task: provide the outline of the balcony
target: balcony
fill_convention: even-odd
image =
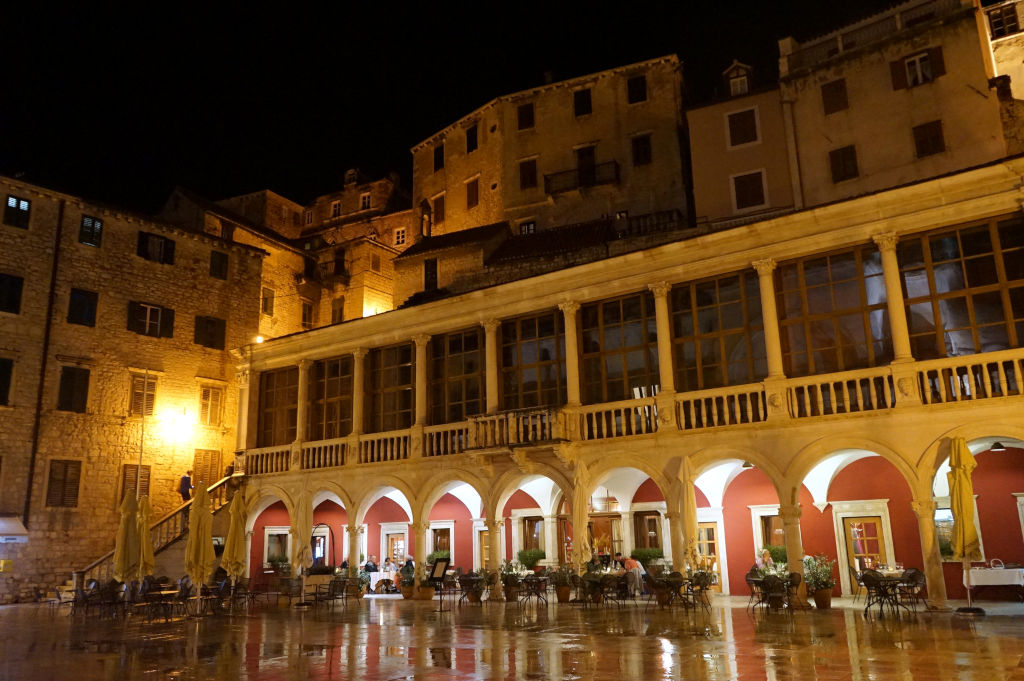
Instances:
[[[544,177],[545,193],[551,195],[606,184],[615,184],[619,182],[620,174],[618,162],[613,160],[591,166],[583,166],[568,170],[545,175]]]

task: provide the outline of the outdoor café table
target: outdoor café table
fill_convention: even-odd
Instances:
[[[1019,600],[1024,600],[1024,568],[971,568],[970,573],[970,586],[972,590],[980,587],[999,586],[1007,586],[1013,588]],[[965,587],[967,584],[967,576],[965,573],[964,578]]]
[[[879,615],[884,617],[884,607],[889,606],[893,614],[898,617],[899,613],[898,608],[902,607],[906,608],[906,605],[900,602],[898,592],[901,581],[902,572],[894,576],[887,576],[879,571],[876,583],[870,584],[870,570],[865,570],[862,576],[865,586],[868,590],[867,604],[863,614],[867,615],[872,605],[878,605]]]
[[[546,595],[547,581],[546,577],[538,577],[534,575],[528,575],[522,579],[523,589],[520,600],[520,604],[528,602],[531,599],[535,599],[539,602],[543,600],[546,605],[547,603]]]
[[[393,581],[396,573],[393,571],[383,571],[381,572],[377,572],[369,573],[370,582],[369,589],[371,593],[377,593],[377,589],[379,582],[386,580]]]
[[[149,613],[149,620],[153,619],[154,614],[160,614],[165,620],[169,620],[172,613],[175,598],[179,595],[179,589],[164,589],[162,590],[152,590],[146,593],[145,598],[148,605]]]
[[[461,590],[461,594],[459,600],[459,605],[461,606],[462,601],[470,598],[471,594],[476,594],[475,600],[471,599],[471,603],[477,603],[482,601],[482,594],[484,586],[485,578],[481,576],[472,574],[463,574],[458,579],[458,583]]]

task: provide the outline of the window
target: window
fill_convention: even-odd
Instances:
[[[373,272],[380,273],[382,270],[382,265],[381,256],[377,253],[371,253],[371,269]]]
[[[200,425],[209,426],[220,426],[222,417],[222,409],[224,392],[221,387],[211,386],[202,386],[200,389],[200,398],[199,421]]]
[[[718,278],[675,286],[671,292],[672,337],[676,386],[677,391],[691,391],[752,383],[762,380],[767,374],[759,282],[755,272],[749,270]]]
[[[639,75],[627,79],[627,100],[629,104],[642,102],[647,100],[647,85],[645,75]]]
[[[77,507],[78,499],[79,481],[81,477],[81,461],[73,460],[50,460],[47,486],[46,507]]]
[[[580,325],[583,400],[587,405],[656,395],[660,384],[653,294],[648,292],[582,306]]]
[[[934,47],[927,50],[890,63],[891,77],[894,90],[909,89],[932,81],[945,74],[944,60],[941,47]]]
[[[522,518],[523,540],[523,548],[526,550],[544,550],[543,517],[537,516],[531,516]]]
[[[332,306],[331,323],[336,324],[341,323],[344,319],[345,298],[341,296],[332,300]]]
[[[824,112],[825,116],[848,108],[848,99],[845,79],[841,78],[821,85],[821,92]]]
[[[304,212],[305,225],[311,225],[313,221],[313,213],[310,209]]]
[[[257,439],[259,447],[289,444],[295,440],[296,430],[298,387],[298,367],[290,367],[277,370],[262,372],[260,376],[260,384]]]
[[[945,150],[941,120],[937,120],[913,127],[913,136],[914,140],[916,157],[920,158],[944,152]]]
[[[129,302],[127,330],[153,337],[173,337],[174,317],[174,310],[147,303],[135,302]]]
[[[59,388],[57,410],[81,413],[85,413],[88,393],[90,370],[83,368],[62,366]]]
[[[24,229],[28,229],[29,225],[30,211],[31,201],[8,194],[5,206],[3,217],[4,224],[15,227]]]
[[[573,94],[574,110],[574,116],[579,117],[592,113],[592,107],[591,90],[588,88],[575,91]]]
[[[466,198],[467,210],[474,208],[479,204],[479,183],[478,179],[474,179],[466,183]]]
[[[81,221],[79,235],[78,239],[80,243],[97,247],[100,247],[102,234],[102,220],[89,215],[83,215]]]
[[[225,330],[226,324],[225,320],[217,318],[204,316],[195,316],[194,343],[212,349],[223,350],[225,346]]]
[[[122,470],[121,501],[127,496],[148,496],[150,492],[150,466],[146,465],[140,466],[137,464],[123,464]]]
[[[434,224],[440,224],[444,222],[445,216],[445,197],[443,193],[434,198],[432,207],[433,219]]]
[[[366,210],[370,209],[371,205],[371,195],[369,192],[365,192],[360,195],[360,210]]]
[[[535,124],[533,103],[525,103],[527,104],[522,104],[517,107],[517,130],[523,130],[532,129]]]
[[[470,153],[474,151],[478,148],[478,124],[474,123],[473,125],[466,129],[466,154]]]
[[[506,321],[501,324],[501,363],[503,408],[508,410],[565,404],[566,399],[566,378],[564,320],[562,312],[556,311]]]
[[[764,183],[764,176],[762,170],[732,177],[734,206],[738,211],[762,207],[767,204]]]
[[[315,322],[314,315],[314,307],[312,302],[304,300],[301,303],[301,325],[304,330],[308,330],[313,328]]]
[[[481,328],[433,336],[428,349],[430,367],[430,379],[428,396],[430,423],[435,425],[462,421],[471,416],[482,413],[484,405],[483,392],[485,382],[483,357],[484,345]]]
[[[1019,347],[1024,339],[1024,222],[1017,217],[983,224],[933,232],[922,236],[901,238],[898,252],[913,356],[919,360],[959,356]]]
[[[727,114],[727,122],[729,146],[734,147],[759,141],[758,122],[756,108]]]
[[[0,312],[5,312],[13,314],[20,314],[21,301],[23,284],[23,278],[18,276],[0,273]]]
[[[338,218],[341,214],[341,205],[340,201],[333,201],[331,204],[331,218]]]
[[[98,294],[94,292],[72,288],[70,292],[67,319],[67,323],[77,324],[91,327],[95,326],[96,312],[98,298]]]
[[[414,352],[411,342],[399,345],[371,350],[369,354],[369,370],[370,386],[368,400],[369,432],[383,432],[411,427],[413,421],[414,403]]]
[[[352,430],[353,370],[354,363],[351,354],[341,357],[316,361],[311,369],[309,379],[309,402],[308,437],[312,440],[323,440],[347,436]]]
[[[596,169],[596,147],[592,145],[576,149],[575,153],[577,166],[578,186],[583,187],[595,186],[597,180]]]
[[[4,358],[0,357],[0,405],[6,406],[10,405],[10,389],[12,381],[13,369],[13,360],[9,358]]]
[[[519,232],[521,235],[530,234],[534,234],[536,229],[536,222],[533,220],[527,220],[529,221],[524,221],[519,224]]]
[[[651,134],[645,134],[631,138],[633,165],[636,166],[649,165],[652,161]]]
[[[740,75],[729,78],[730,96],[735,97],[745,95],[749,90],[749,86],[748,77],[745,75]]]
[[[519,162],[519,169],[520,189],[523,190],[537,187],[538,182],[537,169],[537,162],[535,158]]]
[[[1014,3],[986,11],[989,25],[991,38],[994,39],[1013,34],[1018,33],[1020,29],[1018,17],[1016,9],[1016,4]]]
[[[435,291],[438,287],[438,276],[437,259],[435,258],[424,259],[424,291]]]
[[[211,251],[209,273],[211,277],[222,280],[226,280],[228,273],[228,254],[216,251]]]
[[[275,290],[266,287],[262,287],[261,306],[262,315],[273,316],[274,314]]]
[[[143,374],[132,374],[131,379],[131,388],[129,408],[129,416],[148,416],[154,414],[155,392],[157,380],[155,376]]]
[[[406,228],[396,228],[394,232],[394,245],[397,246],[406,245]]]
[[[439,143],[433,150],[433,170],[436,172],[444,168],[445,163],[444,158],[444,143]]]
[[[829,152],[829,158],[833,183],[838,183],[847,180],[856,178],[859,174],[855,146],[850,145]]]
[[[140,231],[138,234],[137,251],[137,255],[147,260],[165,264],[173,264],[174,260],[175,245],[174,241],[165,237],[158,235]]]
[[[891,339],[886,302],[887,298],[879,250],[872,244],[830,254],[812,256],[781,264],[775,272],[775,287],[785,374],[789,377],[816,375],[884,365],[892,359]],[[858,400],[857,390],[849,398]]]

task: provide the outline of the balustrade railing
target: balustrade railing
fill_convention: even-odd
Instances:
[[[406,430],[360,436],[359,453],[359,463],[378,463],[409,459],[409,432]]]
[[[247,450],[245,458],[245,474],[252,475],[287,472],[290,467],[291,446],[287,445],[268,447]]]
[[[1016,349],[1003,351],[919,362],[918,382],[924,404],[940,404],[1010,396],[1021,394],[1022,373],[1024,373],[1024,350]]]
[[[682,430],[693,430],[766,421],[767,411],[764,391],[760,384],[754,384],[692,392],[680,393],[676,395],[676,420],[678,428]]]
[[[657,407],[653,398],[643,398],[581,407],[579,411],[579,436],[582,441],[631,436],[653,433],[657,430]]]
[[[896,405],[896,393],[890,368],[887,366],[846,372],[839,375],[826,375],[788,380],[788,396],[790,414],[795,418],[890,409]]]
[[[552,409],[510,411],[494,415],[474,417],[472,422],[475,433],[473,444],[474,448],[484,448],[524,445],[551,441],[555,438],[554,427],[556,416]]]
[[[329,440],[307,442],[302,445],[301,465],[303,469],[317,469],[344,466],[347,453],[347,441],[343,437]]]
[[[470,448],[470,424],[466,422],[448,424],[426,427],[424,432],[425,438],[424,456],[442,456],[460,453]]]

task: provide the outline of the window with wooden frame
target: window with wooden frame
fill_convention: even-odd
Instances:
[[[216,386],[207,386],[205,385],[200,387],[199,412],[199,424],[205,426],[220,426],[222,422],[222,414],[224,398],[224,391],[222,387]]]
[[[466,141],[466,154],[471,153],[478,148],[478,124],[475,123],[466,129],[465,137]]]
[[[537,163],[537,159],[527,159],[519,162],[519,182],[521,190],[535,188],[538,186]]]
[[[737,147],[759,141],[759,129],[757,112],[756,107],[730,113],[726,116],[729,147]]]
[[[484,344],[481,329],[470,330],[433,336],[428,347],[428,357],[430,364],[430,377],[428,399],[430,423],[434,425],[464,421],[469,417],[483,412],[485,376],[484,372],[483,349]]]
[[[0,406],[6,406],[10,405],[10,389],[12,381],[14,361],[9,358],[0,357]]]
[[[945,148],[942,125],[941,120],[937,120],[913,127],[912,132],[914,141],[916,158],[920,158],[944,152]]]
[[[263,286],[261,296],[261,314],[268,316],[274,316],[275,298],[275,292],[273,289]]]
[[[131,301],[128,305],[127,329],[139,334],[154,337],[173,337],[174,321],[174,310],[149,303]]]
[[[209,272],[210,276],[220,280],[226,280],[228,276],[228,254],[217,251],[211,251],[210,258],[210,265]]]
[[[440,224],[444,222],[445,218],[445,196],[443,193],[433,198],[432,203],[433,224]]]
[[[532,102],[530,103],[521,104],[517,106],[517,130],[525,130],[534,128],[535,123],[534,110],[534,106]]]
[[[990,32],[991,39],[995,39],[1018,33],[1021,29],[1017,12],[1016,2],[1014,2],[986,11]]]
[[[49,467],[46,497],[46,507],[68,507],[73,508],[78,506],[79,486],[82,464],[81,460],[51,460]]]
[[[331,202],[331,217],[336,218],[341,216],[341,202],[337,200]]]
[[[72,288],[69,295],[69,301],[67,319],[68,323],[94,327],[96,319],[96,312],[98,301],[98,294],[95,292]]]
[[[852,179],[859,177],[859,170],[857,160],[856,149],[852,144],[844,147],[830,151],[829,154],[829,162],[833,184]]]
[[[433,148],[433,168],[434,172],[440,171],[445,167],[444,146],[444,142],[440,142]]]
[[[717,278],[678,285],[671,290],[672,337],[676,390],[682,392],[748,384],[762,380],[767,374],[766,354],[758,277],[755,272],[749,270]]]
[[[737,175],[731,177],[734,206],[737,211],[750,210],[767,206],[767,201],[764,172],[758,171]]]
[[[479,204],[479,180],[475,178],[465,183],[466,189],[466,202],[467,210],[474,208]]]
[[[148,496],[150,493],[150,481],[151,469],[149,465],[125,464],[122,467],[121,501],[128,495],[136,496],[136,489],[138,489],[138,496]]]
[[[137,255],[147,260],[165,264],[173,264],[175,253],[175,242],[171,239],[160,235],[139,231],[137,242]]]
[[[561,311],[555,310],[540,314],[504,321],[501,325],[501,359],[503,408],[507,410],[562,405],[566,403],[566,377],[564,319]]]
[[[821,92],[824,114],[827,115],[840,111],[845,110],[849,108],[846,84],[844,77],[825,83],[821,87]]]
[[[298,367],[290,367],[271,371],[262,372],[260,376],[257,435],[258,447],[285,445],[294,442],[296,433],[298,390]]]
[[[579,117],[592,113],[592,102],[591,91],[588,87],[584,89],[573,91],[574,116]]]
[[[435,291],[438,287],[438,262],[437,258],[426,258],[423,264],[423,283],[424,291]]]
[[[815,375],[883,365],[892,360],[891,334],[886,304],[887,299],[880,254],[872,243],[828,255],[815,255],[782,264],[775,271],[775,287],[785,374],[789,377]]]
[[[101,219],[87,215],[83,215],[81,219],[78,241],[83,244],[97,247],[101,247],[102,231],[103,223]]]
[[[226,324],[225,320],[212,317],[200,316],[196,316],[194,324],[194,343],[212,349],[223,350],[225,346]]]
[[[354,362],[352,354],[339,357],[316,361],[312,367],[309,376],[308,439],[313,440],[324,440],[342,437],[352,433],[353,373]]]
[[[4,312],[12,314],[20,314],[21,303],[24,279],[19,276],[4,273],[0,273],[0,312]]]
[[[414,417],[414,350],[411,342],[389,347],[374,349],[369,354],[368,385],[367,404],[368,432],[383,432],[408,428],[412,425]]]
[[[6,201],[3,216],[3,223],[10,226],[27,230],[29,226],[31,201],[23,198],[12,195],[8,195]]]
[[[152,375],[138,374],[132,374],[130,386],[129,416],[148,416],[154,414],[155,396],[157,377]]]
[[[1020,347],[1024,341],[1024,220],[1016,216],[979,224],[937,231],[915,237],[901,237],[898,254],[913,356],[919,360],[966,355]]]
[[[631,104],[647,101],[647,84],[645,75],[641,74],[627,79],[627,102]]]
[[[943,52],[941,47],[934,47],[891,62],[890,67],[893,90],[899,90],[913,88],[935,80],[945,74]]]
[[[304,330],[308,330],[313,328],[315,324],[315,308],[313,302],[306,300],[300,300],[301,325]]]
[[[85,368],[64,366],[61,371],[57,406],[57,410],[81,413],[86,413],[90,375],[90,370]]]
[[[583,402],[589,404],[655,396],[660,386],[656,325],[653,295],[648,291],[614,299],[587,304],[581,307],[580,320]]]
[[[635,136],[631,138],[631,145],[633,165],[638,166],[649,165],[652,161],[652,155],[651,134],[644,134]]]
[[[407,234],[406,228],[396,228],[394,231],[394,246],[401,246],[406,244]]]
[[[544,550],[544,519],[540,516],[530,516],[522,518],[522,541],[524,550]]]

